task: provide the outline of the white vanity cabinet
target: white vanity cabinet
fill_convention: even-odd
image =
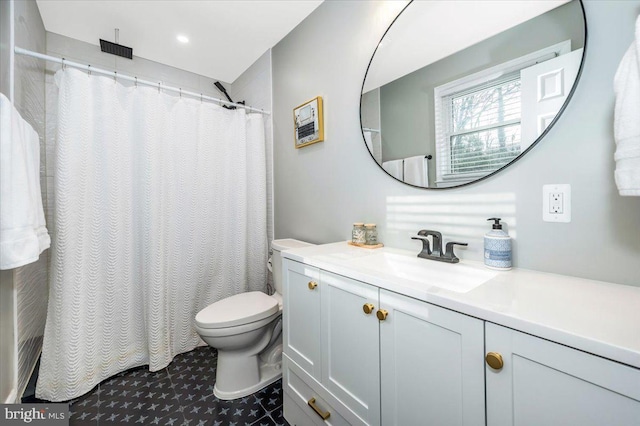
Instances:
[[[322,385],[362,420],[364,425],[380,425],[380,349],[379,324],[375,309],[378,305],[378,288],[367,284],[327,272],[321,270],[322,300],[321,314],[322,328]]]
[[[284,263],[284,314],[285,342],[283,361],[284,416],[292,425],[451,426],[640,426],[640,288],[517,269],[487,276],[483,263],[467,261],[460,265],[448,265],[417,258],[414,253],[391,248],[373,250],[354,248],[341,242],[288,251]],[[460,285],[473,280],[485,280],[474,287]]]
[[[607,425],[626,426],[640,425],[640,370],[635,368],[491,323],[486,323],[486,350],[493,353],[497,369],[486,366],[487,426],[523,426],[554,425],[599,426]]]
[[[285,259],[283,266],[283,300],[285,308],[283,314],[283,337],[284,351],[288,357],[296,363],[313,378],[321,381],[321,316],[320,307],[322,287],[320,285],[319,269],[297,262]]]
[[[485,424],[484,351],[484,322],[477,319],[381,289],[379,306],[389,313],[380,324],[382,425],[421,425],[480,426]]]
[[[318,271],[295,261],[285,260],[285,347],[284,365],[285,417],[290,423],[299,425],[314,424],[327,424],[384,425],[442,425],[479,426],[485,424],[484,389],[484,328],[482,321],[358,281],[322,270]],[[320,349],[313,346],[311,339],[321,343]],[[318,285],[310,288],[310,281]],[[308,336],[300,335],[306,329]]]

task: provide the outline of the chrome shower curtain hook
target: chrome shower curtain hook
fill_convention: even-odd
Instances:
[[[179,88],[179,97],[182,98],[182,90],[183,89]]]
[[[117,83],[116,77],[117,79],[117,71],[114,71],[114,77],[113,75],[114,83]]]
[[[158,93],[160,93],[161,89],[161,82],[159,82],[158,85]]]
[[[62,70],[65,71],[66,67],[65,62],[65,58],[62,58],[61,62],[62,66]]]
[[[203,96],[201,92],[200,96],[201,104],[203,101]]]
[[[136,89],[138,86],[138,81],[137,77],[134,77],[135,81],[135,84],[134,82]]]
[[[88,70],[88,76],[91,76],[91,65],[88,65],[87,72]]]

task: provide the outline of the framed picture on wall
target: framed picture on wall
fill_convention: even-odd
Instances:
[[[324,140],[323,117],[323,107],[322,98],[319,96],[293,109],[294,121],[294,136],[295,148],[299,148],[322,141]]]

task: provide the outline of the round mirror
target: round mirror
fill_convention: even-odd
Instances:
[[[360,113],[364,141],[372,157],[385,172],[403,182],[418,187],[439,189],[467,185],[492,175],[512,164],[542,139],[560,116],[570,99],[581,72],[586,41],[586,24],[582,4],[579,0],[471,1],[430,0],[410,2],[391,24],[374,52],[363,82]]]

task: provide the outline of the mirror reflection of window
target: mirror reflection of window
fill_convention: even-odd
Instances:
[[[361,121],[367,146],[376,162],[391,175],[414,185],[400,174],[388,172],[404,161],[406,174],[406,161],[432,155],[433,159],[417,165],[424,173],[425,188],[442,188],[463,185],[482,178],[508,165],[530,148],[556,119],[571,93],[582,63],[586,32],[584,13],[579,0],[530,0],[526,3],[485,1],[459,2],[433,0],[428,2],[414,1],[398,17],[378,46],[366,73],[361,101]]]
[[[571,41],[568,40],[450,82],[434,89],[436,136],[435,146],[437,157],[436,185],[444,186],[472,181],[503,167],[515,159],[535,141],[555,117],[567,97],[580,65],[582,48],[572,54]]]
[[[447,97],[447,110],[452,114],[446,138],[446,148],[437,152],[445,160],[449,154],[449,161],[443,161],[446,168],[440,171],[440,179],[447,176],[460,177],[467,177],[495,170],[505,165],[519,155],[521,138],[520,125],[521,110],[520,105],[520,78],[518,74],[499,82],[493,82],[487,87],[482,87],[469,93],[458,93]]]

